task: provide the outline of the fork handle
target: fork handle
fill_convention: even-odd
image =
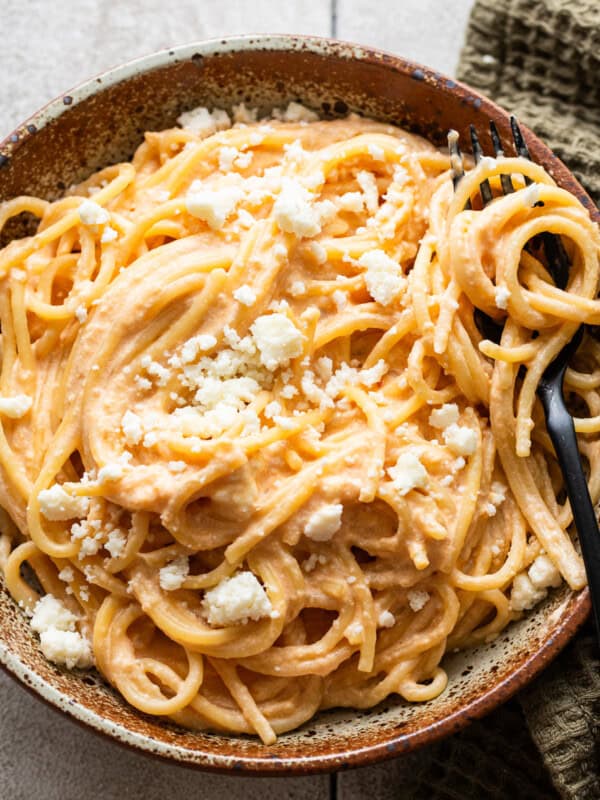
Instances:
[[[597,639],[600,644],[600,533],[596,516],[583,469],[577,441],[573,419],[565,404],[562,387],[555,384],[549,386],[542,383],[538,388],[538,393],[544,409],[548,433],[553,443],[565,482],[565,486],[570,503],[585,565],[596,628]]]

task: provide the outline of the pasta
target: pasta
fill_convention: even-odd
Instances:
[[[0,565],[13,598],[27,611],[46,657],[68,667],[96,667],[132,706],[190,727],[258,735],[267,744],[329,707],[370,708],[393,693],[412,703],[435,698],[447,685],[443,654],[490,640],[564,580],[575,591],[586,584],[582,561],[569,533],[571,513],[535,392],[540,374],[582,323],[599,324],[599,234],[584,208],[538,165],[517,158],[483,159],[452,192],[448,154],[399,128],[355,116],[327,122],[295,103],[264,121],[241,105],[233,115],[201,108],[181,116],[182,127],[147,134],[131,162],[107,167],[54,202],[22,196],[0,206],[0,224],[25,211],[39,219],[36,234],[11,242],[0,254],[2,353],[0,380]],[[566,380],[594,501],[600,496],[600,344],[588,335]],[[572,266],[566,291],[553,286],[538,236],[547,230],[562,235]],[[486,340],[475,323],[476,308],[504,324],[500,344]],[[477,188],[487,177],[497,197],[485,210],[477,206]],[[512,174],[516,192],[501,197],[501,174]]]

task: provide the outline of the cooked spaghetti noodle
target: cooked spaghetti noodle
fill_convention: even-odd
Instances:
[[[557,186],[541,167],[517,158],[485,159],[452,190],[448,155],[403,130],[357,117],[323,122],[294,103],[275,119],[258,122],[241,107],[233,126],[225,113],[200,110],[182,116],[183,127],[148,134],[131,162],[108,167],[54,202],[21,196],[0,206],[0,224],[25,211],[40,219],[35,235],[11,242],[0,254],[2,349],[0,384],[0,504],[3,508],[0,561],[12,597],[29,612],[44,654],[59,664],[96,667],[133,707],[193,727],[259,735],[267,744],[329,706],[370,707],[394,693],[409,701],[426,701],[442,692],[448,681],[441,662],[446,651],[489,641],[564,579],[575,591],[585,585],[584,567],[569,534],[571,514],[535,392],[540,374],[582,322],[598,324],[599,232],[578,200]],[[566,379],[594,500],[600,495],[600,344],[588,337]],[[554,287],[535,239],[546,230],[562,235],[572,266],[566,291]],[[473,319],[477,308],[505,325],[499,345],[484,339]],[[486,209],[477,208],[477,188],[487,177],[497,197]],[[499,174],[512,173],[516,192],[500,197]]]

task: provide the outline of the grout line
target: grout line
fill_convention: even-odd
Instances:
[[[331,0],[331,36],[335,38],[337,36],[338,20],[338,4],[337,0]]]

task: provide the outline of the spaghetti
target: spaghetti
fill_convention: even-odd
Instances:
[[[534,391],[541,373],[582,322],[600,323],[598,232],[584,208],[540,167],[518,158],[484,159],[452,191],[449,156],[404,130],[358,117],[326,122],[293,103],[267,122],[239,107],[233,125],[227,114],[199,109],[182,116],[183,127],[147,134],[132,161],[105,168],[55,202],[21,196],[0,206],[0,224],[25,211],[40,219],[36,234],[10,243],[0,254],[2,349],[0,384],[0,562],[11,594],[28,612],[44,653],[59,664],[97,668],[133,707],[193,727],[259,735],[266,744],[330,706],[371,707],[394,692],[409,701],[426,701],[442,692],[448,679],[440,663],[446,651],[488,641],[564,579],[575,590],[585,586],[584,566],[568,533],[572,515]],[[588,336],[566,378],[594,500],[600,495],[600,345]],[[566,291],[554,287],[535,241],[545,230],[562,235],[572,266]],[[499,345],[483,339],[474,321],[475,308],[505,324]],[[497,197],[487,208],[477,208],[477,188],[487,177]],[[500,174],[512,173],[516,192],[501,197]]]

